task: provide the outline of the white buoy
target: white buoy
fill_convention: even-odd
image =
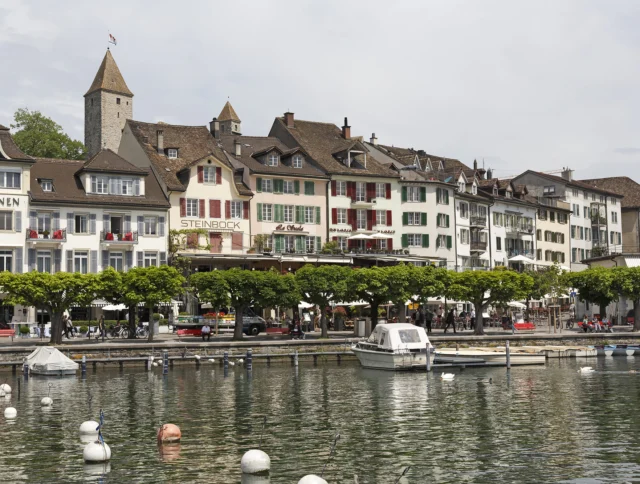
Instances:
[[[9,387],[9,385],[5,383],[0,385],[0,389],[6,393],[6,394],[10,394],[12,390],[10,385]]]
[[[106,443],[103,444],[97,441],[89,443],[84,447],[83,454],[84,461],[89,463],[98,462],[105,462],[110,460],[111,456],[111,451],[109,447]]]
[[[193,357],[197,360],[200,360],[201,359],[200,355],[196,355]]]
[[[154,367],[158,367],[158,363],[157,362],[153,362],[152,364]]]
[[[328,484],[327,481],[320,477],[315,475],[307,475],[298,481],[298,484]]]
[[[244,359],[240,358],[242,359],[238,359],[237,362],[238,364],[242,364],[244,363]]]
[[[97,429],[99,425],[98,422],[94,421],[86,421],[81,424],[81,425],[79,430],[80,434],[89,435],[95,435],[99,434]]]
[[[247,474],[256,474],[269,472],[270,468],[270,457],[264,452],[257,449],[248,450],[242,457],[241,462],[241,472]]]
[[[4,417],[8,419],[13,419],[17,417],[17,410],[13,407],[6,407],[4,411]]]
[[[50,406],[53,404],[53,400],[49,397],[45,397],[41,399],[41,406],[45,407]]]
[[[444,380],[453,380],[455,376],[455,374],[449,373],[442,373],[441,375],[441,379]]]

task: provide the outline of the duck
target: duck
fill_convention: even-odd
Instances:
[[[637,373],[637,370],[633,369],[629,370],[629,373],[633,373],[633,374]]]
[[[441,379],[444,380],[453,380],[455,376],[453,373],[442,373],[441,375]]]
[[[208,360],[210,363],[215,363],[215,359],[212,358]]]
[[[228,364],[230,366],[235,366],[235,363],[231,361],[229,361]]]
[[[156,362],[154,362],[152,363],[154,367],[157,367],[158,365],[158,363]]]
[[[580,367],[580,368],[578,371],[578,372],[583,374],[596,372],[595,371],[592,367]]]
[[[244,363],[244,359],[241,358],[237,360],[238,365],[239,364],[243,364]]]

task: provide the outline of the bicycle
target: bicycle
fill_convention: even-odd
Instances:
[[[571,318],[567,320],[566,325],[566,329],[573,329],[575,324],[573,319]]]
[[[138,327],[136,330],[136,337],[147,338],[149,334],[149,331],[147,327]]]

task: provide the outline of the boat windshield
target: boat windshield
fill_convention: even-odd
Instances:
[[[421,341],[420,336],[417,330],[413,329],[408,329],[406,330],[399,330],[398,333],[401,343],[420,343]]]

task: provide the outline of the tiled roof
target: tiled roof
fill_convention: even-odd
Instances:
[[[108,49],[102,62],[90,87],[85,96],[95,91],[102,90],[123,94],[129,96],[133,96],[133,93],[129,89],[125,82],[123,77],[109,49]]]
[[[612,192],[624,197],[621,202],[622,208],[640,208],[640,185],[629,177],[623,176],[621,177],[614,177],[595,179],[581,180],[581,182],[591,187]]]
[[[144,123],[128,119],[127,123],[159,175],[163,180],[169,190],[183,191],[187,188],[178,177],[178,173],[188,168],[199,161],[208,156],[213,156],[222,163],[234,170],[234,166],[230,163],[225,154],[207,128],[203,126],[189,126],[171,125],[163,123]],[[178,150],[178,157],[174,159],[169,158],[163,154],[157,152],[157,130],[162,130],[164,149],[173,148]],[[248,195],[253,194],[245,185],[236,183],[239,193]]]
[[[276,118],[270,134],[276,136],[280,133],[286,132],[293,141],[304,149],[319,166],[323,170],[329,174],[357,175],[366,176],[375,176],[397,178],[398,174],[388,167],[376,161],[372,155],[367,153],[366,168],[359,163],[348,167],[338,160],[335,155],[345,151],[358,143],[362,146],[362,150],[367,151],[365,145],[355,139],[344,139],[341,130],[335,124],[296,120],[293,127],[288,128],[282,118]]]
[[[0,160],[5,160],[28,161],[33,162],[33,158],[21,151],[19,147],[15,143],[8,128],[0,124]]]
[[[126,196],[87,194],[77,173],[84,166],[82,161],[43,158],[37,158],[30,171],[30,197],[32,202],[49,203],[66,203],[87,205],[130,206],[139,206],[159,208],[169,208],[169,204],[155,176],[147,171],[145,179],[145,196]],[[53,192],[42,191],[39,181],[41,179],[48,179],[53,181]]]
[[[300,148],[294,149],[290,149],[277,138],[273,137],[231,136],[222,136],[221,138],[220,143],[230,157],[235,160],[240,162],[247,167],[254,173],[267,174],[277,174],[293,176],[309,176],[326,178],[324,172],[306,161],[310,156]],[[254,157],[260,155],[268,153],[273,148],[281,153],[281,162],[275,167],[267,166],[259,161]],[[302,168],[293,168],[291,165],[291,157],[298,152],[305,158]],[[241,144],[241,157],[235,156],[235,143],[237,139]]]
[[[109,149],[103,149],[86,162],[79,171],[130,174],[144,175],[148,174],[148,170],[142,169],[132,164]]]
[[[549,174],[532,170],[527,170],[524,174],[528,173],[532,173],[539,176],[558,183],[562,183],[567,185],[571,187],[577,187],[577,188],[595,191],[602,194],[607,195],[619,196],[617,193],[603,189],[595,187],[587,183],[581,182],[583,181],[573,180],[569,181],[559,176]]]
[[[230,120],[238,122],[242,121],[241,120],[228,100],[223,107],[218,117],[218,121],[226,121]]]

